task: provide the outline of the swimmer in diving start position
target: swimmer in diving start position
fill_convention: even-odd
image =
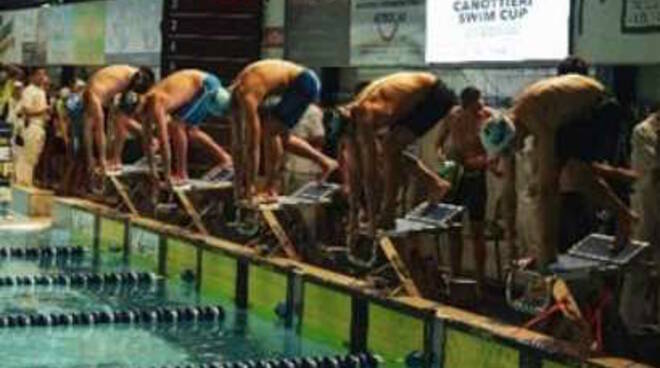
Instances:
[[[165,175],[165,180],[176,186],[184,185],[188,177],[187,164],[188,138],[204,146],[220,166],[232,167],[232,157],[207,134],[199,129],[199,125],[210,117],[224,117],[229,113],[230,105],[230,92],[223,87],[220,81],[216,76],[202,71],[190,69],[176,72],[165,78],[151,88],[145,96],[139,113],[143,124],[143,147],[147,155],[152,176],[156,176],[153,158],[153,151],[150,146],[154,122],[158,131]],[[174,156],[170,147],[170,136],[174,147]],[[174,170],[170,167],[174,159]]]
[[[255,182],[259,166],[262,135],[266,152],[264,167],[267,178],[274,178],[273,172],[281,163],[284,149],[292,153],[315,162],[322,170],[322,180],[326,179],[338,166],[337,162],[314,148],[307,142],[290,133],[310,104],[319,100],[321,88],[320,82],[314,72],[291,62],[280,60],[262,60],[249,65],[237,76],[232,86],[232,108],[234,116],[234,138],[232,142],[236,170],[235,179],[236,196],[240,199],[253,199],[256,192]],[[266,195],[271,197],[275,194],[274,183],[268,182],[265,189]],[[268,107],[264,103],[267,97],[279,96],[279,101]]]
[[[128,128],[136,133],[141,133],[141,127],[137,122],[120,112],[112,124],[116,124],[116,140],[121,142],[112,142],[110,156],[110,168],[107,164],[106,153],[105,109],[111,109],[115,96],[128,92],[143,94],[152,86],[155,80],[155,76],[149,68],[143,67],[138,68],[127,65],[112,65],[99,70],[91,77],[83,94],[83,101],[85,114],[84,139],[88,169],[93,170],[97,167],[94,158],[94,149],[95,147],[101,172],[105,172],[109,169],[117,170],[121,164],[121,148]]]
[[[397,194],[401,185],[403,159],[413,167],[415,173],[428,188],[432,201],[440,201],[448,191],[450,184],[431,171],[419,160],[409,155],[402,155],[405,148],[427,132],[448,113],[457,102],[454,92],[447,88],[444,83],[432,74],[421,72],[401,72],[376,80],[362,90],[352,102],[339,108],[340,113],[348,126],[345,130],[348,136],[349,158],[354,163],[351,176],[351,202],[355,202],[355,197],[362,193],[366,202],[366,211],[370,234],[374,236],[377,226],[390,230],[394,225]],[[384,190],[381,203],[381,196],[379,170],[381,166],[384,179]],[[382,142],[382,159],[379,163],[378,145]],[[381,140],[378,136],[380,131],[386,131]]]
[[[576,74],[570,74],[544,79],[529,86],[518,95],[511,110],[505,115],[496,115],[482,127],[481,140],[489,154],[499,156],[505,159],[504,171],[507,184],[509,201],[515,201],[514,172],[514,159],[513,150],[520,148],[526,137],[533,136],[534,148],[539,204],[537,215],[541,242],[541,248],[538,256],[539,266],[543,269],[555,260],[558,247],[559,223],[559,176],[562,169],[569,166],[573,173],[579,190],[592,200],[617,214],[618,219],[617,244],[621,245],[629,240],[631,223],[638,218],[616,195],[605,179],[610,179],[631,181],[635,179],[626,169],[612,167],[605,163],[616,155],[622,114],[620,107],[606,92],[603,86],[594,79]]]

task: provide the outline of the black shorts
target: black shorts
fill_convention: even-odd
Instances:
[[[612,161],[616,156],[620,137],[622,132],[623,112],[620,105],[614,99],[604,98],[589,111],[581,118],[568,122],[560,126],[556,134],[555,147],[559,160],[563,163],[571,159],[587,162],[602,161]]]
[[[561,193],[560,216],[560,235],[558,253],[565,253],[573,245],[596,230],[598,224],[595,210],[583,194],[575,192]]]
[[[486,174],[482,171],[465,171],[461,179],[456,192],[454,200],[452,202],[456,205],[461,205],[466,207],[470,220],[476,222],[483,222],[485,218],[487,195]]]
[[[450,111],[457,102],[454,92],[445,86],[439,79],[431,88],[424,99],[404,118],[394,123],[394,126],[401,126],[413,132],[418,137],[422,136],[427,132]]]

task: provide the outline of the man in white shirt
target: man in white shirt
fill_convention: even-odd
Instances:
[[[655,262],[656,271],[660,271],[660,150],[660,105],[650,116],[634,128],[631,139],[632,147],[632,167],[640,176],[634,187],[634,193],[631,199],[633,209],[640,214],[640,220],[634,230],[634,238],[649,242],[651,247],[649,258]],[[653,320],[660,317],[649,315],[651,301],[644,301],[644,296],[649,286],[649,281],[646,273],[633,272],[627,276],[622,299],[622,315],[628,326],[654,322]]]
[[[25,118],[26,128],[23,135],[24,145],[24,153],[18,159],[16,171],[18,185],[33,186],[34,169],[44,148],[46,137],[45,125],[49,112],[48,100],[45,92],[48,81],[48,76],[45,69],[39,68],[32,73],[29,86],[25,88],[21,97],[21,107],[22,114]]]
[[[317,104],[311,104],[304,113],[298,123],[290,133],[306,141],[313,147],[319,150],[322,149],[325,137],[325,130],[323,124],[323,111]],[[321,173],[321,169],[313,162],[305,158],[290,154],[287,155],[285,167],[286,169],[284,192],[288,193],[293,192],[306,183],[317,179]]]

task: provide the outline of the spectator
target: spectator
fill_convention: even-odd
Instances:
[[[324,146],[325,131],[323,123],[323,110],[317,105],[311,104],[301,118],[299,122],[292,131],[293,134],[307,141],[315,148],[320,150]],[[292,155],[287,155],[285,167],[286,168],[285,191],[291,193],[306,183],[317,179],[321,172],[317,165],[307,159]]]
[[[37,68],[32,73],[30,79],[30,84],[23,92],[21,98],[21,110],[25,118],[26,128],[23,136],[24,144],[24,152],[18,159],[16,171],[17,171],[17,184],[27,186],[33,186],[34,169],[37,164],[44,146],[46,137],[45,125],[48,118],[49,110],[48,102],[46,94],[46,88],[48,84],[48,77],[45,69],[41,68]]]
[[[632,199],[633,208],[640,214],[640,220],[635,229],[634,235],[636,239],[649,242],[651,246],[651,256],[655,262],[656,272],[660,270],[660,229],[658,225],[660,221],[660,158],[659,154],[660,144],[660,105],[657,105],[654,112],[634,128],[631,139],[632,147],[632,167],[641,176],[635,184]],[[627,276],[622,301],[622,316],[628,325],[632,326],[644,323],[656,323],[658,316],[647,315],[653,302],[640,302],[640,296],[644,296],[650,284],[646,273],[632,273]]]

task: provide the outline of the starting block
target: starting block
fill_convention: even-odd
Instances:
[[[649,247],[649,243],[633,241],[621,248],[614,247],[615,237],[599,234],[591,234],[571,247],[567,253],[559,256],[556,262],[548,266],[549,274],[543,274],[537,271],[512,269],[507,276],[506,291],[506,299],[509,306],[515,310],[537,316],[527,323],[525,327],[532,327],[556,313],[560,313],[577,328],[575,336],[580,336],[586,346],[596,346],[596,351],[603,348],[602,334],[602,309],[607,308],[618,311],[617,303],[620,294],[621,278],[633,268],[638,269],[642,256]],[[592,315],[582,316],[580,305],[586,306],[585,310]]]
[[[412,233],[441,233],[446,231],[453,227],[462,226],[461,219],[464,212],[464,207],[441,203],[439,204],[424,202],[412,210],[403,218],[396,220],[395,228],[384,232],[384,236],[393,237],[409,236]]]
[[[148,158],[144,157],[132,164],[127,165],[123,165],[121,170],[116,172],[107,172],[106,176],[114,189],[120,196],[121,202],[118,206],[119,208],[124,207],[133,215],[139,214],[138,208],[145,207],[137,203],[140,199],[149,198],[149,186],[145,181],[140,179],[149,175],[150,171],[147,159]],[[157,158],[156,163],[157,170],[160,170],[159,160]]]
[[[172,189],[186,215],[192,220],[192,225],[201,233],[208,236],[210,233],[205,223],[207,218],[212,217],[213,209],[222,200],[229,200],[229,198],[216,198],[223,193],[231,193],[233,186],[233,181],[234,174],[233,170],[225,168],[214,168],[199,179],[189,179],[186,186],[178,187],[173,187]]]
[[[331,183],[309,182],[290,195],[278,197],[273,203],[260,204],[251,209],[258,211],[261,219],[276,240],[277,248],[281,248],[288,258],[301,260],[301,249],[305,245],[300,243],[317,244],[317,230],[320,219],[319,210],[326,205],[332,203],[334,197],[340,190],[340,185]],[[297,237],[296,241],[292,241],[291,237]]]
[[[416,284],[412,273],[407,266],[394,244],[393,239],[401,239],[416,234],[426,233],[436,235],[448,232],[453,229],[459,232],[462,227],[461,219],[464,212],[464,207],[441,203],[436,203],[424,202],[412,210],[403,218],[396,220],[394,229],[383,232],[381,237],[378,243],[390,266],[396,274],[400,282],[403,289],[408,295],[417,297],[421,296],[420,289]]]
[[[536,271],[512,269],[507,277],[506,290],[508,304],[515,310],[531,314],[539,313],[552,301],[551,284],[557,279],[563,279],[570,283],[582,283],[587,285],[604,276],[621,277],[631,267],[635,265],[650,244],[637,241],[632,241],[618,251],[614,247],[614,237],[601,234],[591,234],[571,247],[566,254],[559,255],[556,262],[548,266],[549,274],[542,274]],[[544,283],[549,284],[543,293],[533,284],[540,285]],[[544,303],[538,303],[542,299]]]

